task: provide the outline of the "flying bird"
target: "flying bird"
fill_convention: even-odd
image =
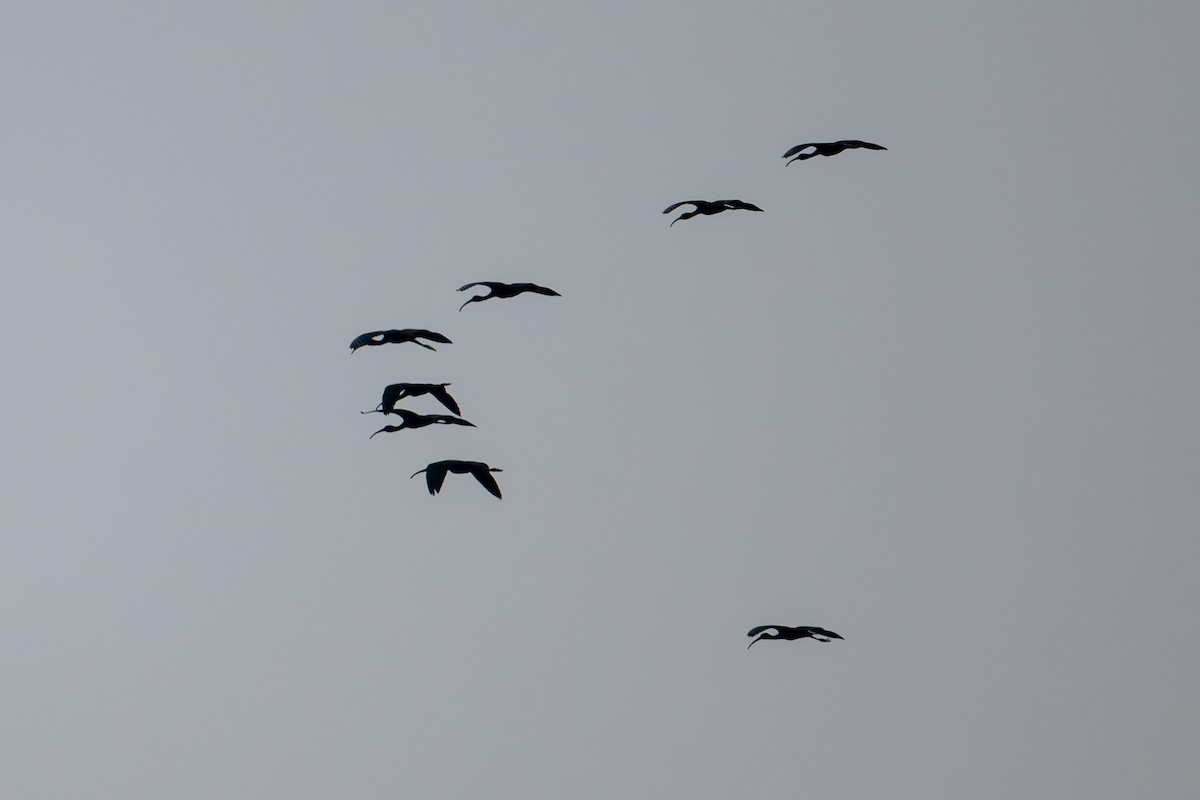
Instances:
[[[378,346],[389,343],[401,343],[410,342],[434,351],[436,348],[417,340],[422,338],[446,344],[453,343],[447,337],[439,333],[422,329],[392,329],[392,330],[368,332],[357,337],[349,344],[352,352],[363,346]]]
[[[683,214],[671,222],[669,227],[682,220],[686,220],[698,215],[711,215],[730,210],[746,210],[762,212],[763,210],[755,205],[739,200],[724,200],[714,201],[690,200],[676,203],[666,208],[662,213],[667,214],[684,205],[691,204],[695,206],[695,210]]]
[[[497,297],[505,299],[514,297],[525,292],[530,292],[550,296],[562,296],[554,290],[531,283],[518,283],[508,284],[499,282],[481,281],[470,283],[461,287],[457,291],[462,292],[476,286],[484,286],[488,288],[489,294],[472,297],[461,306],[459,311],[472,302],[479,302]]]
[[[390,433],[406,429],[415,429],[437,424],[447,424],[476,427],[471,423],[461,418],[442,414],[424,415],[404,409],[394,409],[392,413],[399,415],[401,419],[401,425],[388,425],[373,433],[370,438],[379,433],[386,432]]]
[[[449,383],[434,384],[402,383],[388,385],[383,391],[381,402],[377,408],[371,411],[363,411],[362,414],[375,413],[392,414],[396,404],[401,398],[412,397],[428,394],[438,401],[455,415],[462,416],[458,405],[445,388]]]
[[[758,636],[748,646],[748,648],[758,641],[769,639],[788,640],[795,640],[805,638],[813,638],[822,642],[828,642],[832,639],[844,639],[839,634],[819,627],[809,626],[790,627],[777,625],[768,625],[752,628],[747,635],[751,637]]]
[[[841,140],[836,142],[824,143],[809,143],[793,146],[781,157],[792,159],[784,165],[790,165],[793,161],[804,160],[817,156],[833,156],[841,153],[848,149],[855,149],[862,148],[874,150],[887,150],[883,146],[859,140]],[[814,152],[800,153],[807,148],[814,148]]]
[[[472,474],[478,482],[494,496],[502,499],[500,487],[491,473],[503,471],[499,468],[493,468],[481,462],[454,460],[445,460],[429,464],[425,469],[417,471],[411,475],[410,479],[423,472],[426,473],[426,479],[428,490],[431,495],[437,494],[441,489],[448,472],[459,474]]]

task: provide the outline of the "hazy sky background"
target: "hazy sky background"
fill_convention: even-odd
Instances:
[[[0,251],[5,379],[0,554],[0,795],[9,798],[581,798],[1192,799],[1200,786],[1200,603],[1197,211],[1200,203],[1197,7],[1193,2],[795,3],[9,3],[0,33]],[[384,420],[358,415],[393,381],[447,381],[475,428],[425,429],[367,438]],[[447,457],[502,466],[503,502],[458,475],[434,498],[410,472]],[[457,286],[474,280],[537,281],[563,294],[475,304],[459,314]],[[408,345],[348,351],[354,335],[387,327],[432,327],[455,341],[433,353]],[[734,197],[764,207],[675,224],[659,211],[679,199]],[[824,625],[846,641],[746,644],[745,630],[769,623]],[[889,147],[783,166],[791,144],[857,137]],[[427,396],[403,404],[422,413],[442,410]]]

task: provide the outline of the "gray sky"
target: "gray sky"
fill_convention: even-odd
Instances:
[[[1197,239],[1196,5],[1187,2],[803,3],[257,3],[10,5],[0,36],[4,393],[0,573],[2,796],[16,798],[756,798],[1191,798],[1200,786],[1197,481],[1200,464]],[[475,429],[424,429],[366,439],[382,420],[358,415],[393,381],[448,381]],[[409,473],[444,457],[502,466],[503,502],[458,475],[433,499]],[[475,304],[458,315],[456,287],[472,280],[537,281],[563,294]],[[348,353],[357,333],[387,327],[432,327],[455,341],[435,352],[397,345]],[[659,211],[677,200],[732,196],[767,209],[670,223]],[[752,625],[823,624],[846,641],[745,644]],[[787,166],[779,156],[794,143],[847,138],[887,145]]]

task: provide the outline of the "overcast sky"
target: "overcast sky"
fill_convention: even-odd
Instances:
[[[5,428],[0,436],[0,795],[7,798],[316,799],[886,798],[890,800],[1194,798],[1200,785],[1199,376],[1197,8],[1193,2],[791,3],[9,3],[0,35],[0,259]],[[474,428],[441,426],[374,437],[383,385],[446,380]],[[411,472],[449,457],[501,466],[502,502],[462,475],[432,498]],[[458,286],[473,280],[535,281],[562,293],[459,306]],[[453,345],[346,348],[363,331],[411,327],[442,331]],[[748,628],[773,623],[830,627],[846,641],[765,642],[746,651]],[[670,223],[660,210],[677,200],[739,198],[765,208]],[[886,145],[783,166],[790,145],[846,138]],[[443,410],[426,396],[402,404],[421,413]]]

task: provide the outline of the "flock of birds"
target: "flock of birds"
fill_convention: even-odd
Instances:
[[[359,413],[379,413],[399,416],[400,425],[386,425],[369,436],[437,425],[476,426],[462,417],[459,405],[446,389],[450,384],[397,383],[385,386],[379,405],[373,410]],[[450,459],[431,463],[411,475],[410,479],[424,472],[429,493],[434,496],[441,491],[447,474],[470,474],[491,494],[502,500],[502,492],[492,473],[503,471],[485,463]],[[440,333],[424,329],[393,329],[363,333],[349,344],[352,353],[362,347],[392,344],[413,343],[430,350],[437,350],[420,339],[451,345],[451,339]],[[487,294],[473,296],[460,306],[460,313],[468,304],[495,298],[511,298],[528,292],[550,296],[562,296],[554,290],[531,283],[508,284],[499,282],[481,281],[464,285],[457,290],[463,292],[481,285],[489,290]],[[401,399],[428,394],[454,414],[422,414],[395,406]]]
[[[437,425],[476,426],[462,417],[459,405],[446,389],[449,383],[395,383],[385,387],[379,404],[374,410],[359,412],[398,416],[401,424],[384,426],[369,436]],[[470,475],[493,496],[502,500],[501,489],[493,474],[503,470],[481,462],[450,459],[431,463],[411,475],[410,479],[424,472],[429,493],[434,496],[440,492],[448,474]],[[352,353],[360,348],[395,344],[412,343],[430,350],[437,350],[422,340],[451,345],[451,339],[440,333],[424,329],[405,328],[362,333],[349,344]],[[843,637],[833,631],[813,626],[766,625],[753,628],[747,635],[753,638],[748,647],[761,640],[795,640],[809,638],[825,643]],[[485,286],[487,294],[472,296],[459,307],[460,312],[469,304],[495,298],[508,299],[527,293],[559,297],[558,291],[532,283],[510,283],[479,281],[460,286],[459,292]],[[788,149],[782,157],[788,159],[785,165],[819,156],[833,156],[850,149],[887,150],[883,146],[859,140],[842,140],[834,142],[800,144]],[[764,211],[759,207],[740,199],[714,201],[696,200],[679,201],[667,207],[662,213],[668,214],[685,205],[693,205],[693,210],[684,212],[669,225],[701,215],[713,215],[732,210]],[[436,400],[452,414],[423,414],[395,406],[401,399],[426,395]]]

